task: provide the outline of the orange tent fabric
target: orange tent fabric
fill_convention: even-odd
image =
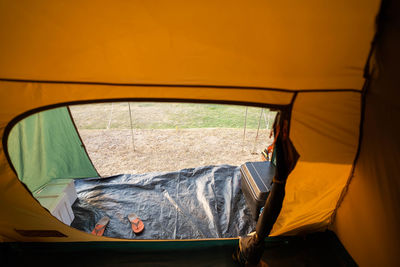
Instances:
[[[113,239],[92,236],[68,227],[54,218],[38,204],[20,182],[9,164],[4,146],[10,125],[33,110],[88,101],[132,99],[227,102],[244,104],[269,105],[292,105],[291,138],[301,157],[295,169],[288,179],[282,210],[271,235],[296,234],[324,229],[333,226],[356,261],[368,265],[364,251],[371,252],[372,246],[351,239],[357,232],[385,243],[390,235],[379,230],[375,235],[367,235],[371,230],[385,228],[379,217],[369,217],[385,205],[391,211],[396,208],[398,186],[391,187],[397,168],[383,159],[374,163],[374,172],[369,172],[367,166],[376,159],[365,155],[381,149],[363,143],[352,184],[345,190],[352,173],[354,160],[358,152],[360,127],[363,122],[362,112],[363,73],[375,32],[374,24],[380,1],[303,1],[275,2],[255,1],[250,3],[241,1],[118,1],[109,2],[105,1],[80,1],[78,5],[67,1],[14,1],[0,0],[0,133],[3,139],[0,149],[0,201],[1,205],[0,241],[108,241]],[[373,84],[366,110],[384,115],[380,109],[388,103],[396,115],[398,105],[391,100],[397,94],[391,89],[381,91],[379,87],[395,88],[396,81],[387,86],[381,81]],[[68,237],[23,237],[13,229],[58,230]],[[365,130],[371,133],[370,140],[378,138],[379,132],[371,122],[382,117],[366,114]],[[374,206],[368,201],[379,176],[384,186],[371,199],[383,197]],[[397,233],[393,222],[399,222],[399,217],[392,215],[387,217],[389,228]],[[354,204],[369,203],[373,210],[360,209],[353,213]],[[397,156],[398,148],[389,141],[384,148]],[[390,128],[382,135],[392,140],[397,128]],[[354,224],[368,219],[360,230]],[[382,77],[395,81],[395,75]],[[388,69],[396,69],[390,61]],[[389,37],[382,49],[391,42]],[[375,262],[383,258],[376,255]],[[342,199],[344,204],[337,209]]]

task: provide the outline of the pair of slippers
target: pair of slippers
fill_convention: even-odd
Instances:
[[[128,215],[128,219],[131,223],[132,231],[136,234],[138,234],[142,232],[144,228],[144,224],[143,223],[137,215],[133,213],[132,213]],[[108,224],[110,220],[110,218],[106,216],[102,218],[96,223],[95,227],[91,233],[94,235],[98,236],[102,236],[104,233],[105,229]]]

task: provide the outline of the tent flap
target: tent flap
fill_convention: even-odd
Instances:
[[[21,181],[26,184],[31,191],[38,189],[39,187],[53,179],[62,178],[71,178],[94,177],[98,176],[82,144],[74,126],[67,108],[63,107],[34,114],[21,121],[11,130],[8,141],[8,150],[13,165]]]

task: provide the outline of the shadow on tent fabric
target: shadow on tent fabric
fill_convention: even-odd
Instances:
[[[237,242],[233,239],[232,242],[218,243],[207,241],[200,241],[203,245],[196,248],[192,247],[193,242],[180,242],[180,248],[174,244],[168,245],[168,249],[140,249],[135,242],[89,242],[67,243],[0,243],[0,256],[3,266],[19,266],[30,265],[34,262],[44,266],[193,266],[239,266],[230,258]],[[277,266],[281,267],[290,266],[357,266],[333,232],[328,231],[308,235],[304,237],[273,237],[266,240],[262,262],[270,267]],[[152,242],[153,248],[157,246]]]

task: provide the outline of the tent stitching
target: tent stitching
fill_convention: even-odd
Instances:
[[[136,83],[120,83],[102,82],[80,81],[67,81],[45,80],[14,79],[4,78],[0,78],[0,81],[7,82],[33,83],[54,84],[65,84],[88,85],[111,86],[141,87],[168,87],[191,88],[218,89],[227,89],[250,90],[257,90],[274,91],[287,93],[302,92],[302,93],[311,92],[357,92],[361,94],[362,90],[356,89],[292,89],[274,88],[255,86],[242,86],[220,85],[179,84],[158,84]]]
[[[370,62],[374,53],[375,45],[377,37],[377,33],[376,33],[373,40],[371,44],[371,48],[368,56],[364,71],[364,76],[365,80],[361,96],[361,109],[359,129],[359,135],[357,149],[355,157],[352,166],[349,177],[340,195],[334,210],[331,216],[330,221],[328,224],[328,228],[332,227],[335,220],[337,214],[337,210],[338,210],[346,195],[348,191],[349,186],[354,176],[355,172],[355,168],[357,164],[360,155],[361,147],[363,136],[363,127],[365,118],[366,98],[367,91],[370,85],[371,79],[374,69],[370,70]]]

